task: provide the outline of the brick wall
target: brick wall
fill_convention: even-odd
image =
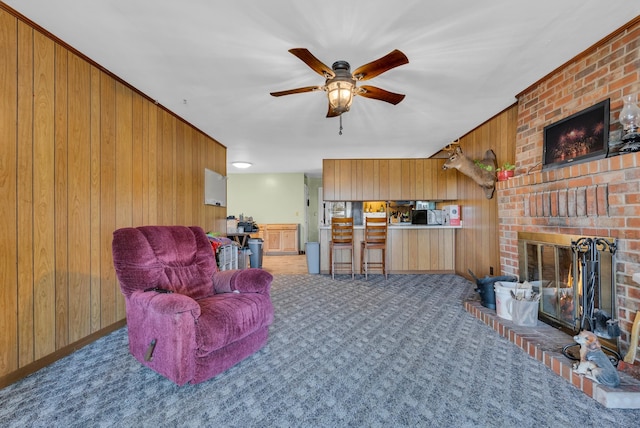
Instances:
[[[609,236],[618,240],[617,275],[618,315],[623,333],[622,342],[628,343],[631,326],[636,311],[640,311],[640,285],[631,280],[632,274],[640,272],[640,153],[627,154],[582,163],[551,170],[541,171],[544,127],[606,99],[610,98],[610,143],[620,139],[621,127],[618,121],[623,95],[640,92],[640,20],[636,19],[626,27],[544,78],[518,96],[518,123],[516,139],[516,177],[506,182],[499,182],[497,186],[499,221],[501,267],[503,274],[518,274],[517,231],[557,233],[585,236]]]

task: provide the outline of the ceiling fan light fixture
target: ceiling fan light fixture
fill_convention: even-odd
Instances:
[[[232,166],[233,166],[240,169],[244,169],[248,168],[252,166],[252,163],[244,161],[234,161],[236,162],[232,162]]]
[[[355,85],[349,81],[339,80],[334,79],[326,85],[329,103],[332,109],[335,113],[340,114],[349,111],[353,100],[353,94]]]
[[[359,67],[351,74],[350,65],[347,61],[341,60],[334,62],[331,69],[312,54],[306,48],[295,48],[288,51],[301,60],[314,71],[325,78],[325,84],[321,86],[308,86],[284,91],[270,92],[273,97],[323,90],[327,93],[329,110],[326,117],[331,118],[337,116],[341,117],[342,113],[349,111],[355,95],[359,95],[365,98],[383,101],[396,105],[404,99],[406,95],[394,93],[374,86],[367,85],[356,88],[356,82],[368,80],[396,67],[400,66],[409,62],[405,54],[397,49],[376,60]]]
[[[348,62],[344,61],[337,61],[333,64],[332,68],[336,76],[327,80],[325,85],[328,96],[329,105],[334,113],[339,114],[349,111],[352,103],[355,90],[355,80],[350,71],[350,66]]]

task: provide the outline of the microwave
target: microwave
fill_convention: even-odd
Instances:
[[[442,210],[433,210],[430,209],[426,210],[412,210],[412,224],[433,225],[443,225],[443,219]]]

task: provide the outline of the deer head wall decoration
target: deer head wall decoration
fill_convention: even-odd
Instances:
[[[444,171],[451,168],[456,169],[476,182],[483,190],[487,199],[491,199],[495,190],[496,174],[496,170],[497,166],[495,153],[491,150],[487,150],[483,159],[479,161],[475,161],[464,155],[460,147],[456,146],[453,152],[443,166]],[[477,164],[488,167],[484,168]]]

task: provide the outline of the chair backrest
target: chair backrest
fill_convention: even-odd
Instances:
[[[113,234],[112,250],[115,270],[119,281],[122,293],[127,296],[137,290],[157,287],[186,295],[196,299],[214,294],[212,278],[217,269],[215,255],[208,239],[202,228],[195,226],[191,227],[181,226],[144,226],[142,227],[117,229]]]
[[[384,245],[386,243],[387,229],[387,218],[377,218],[373,217],[371,218],[366,218],[364,234],[364,241],[368,244]]]
[[[331,240],[333,244],[353,244],[353,217],[332,217],[332,229]]]

